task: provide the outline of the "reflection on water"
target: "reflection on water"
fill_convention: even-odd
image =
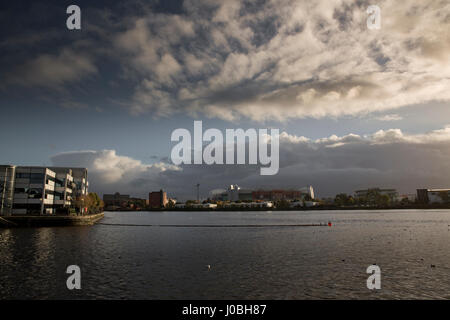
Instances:
[[[409,211],[346,211],[296,212],[137,212],[106,213],[103,223],[120,224],[202,224],[206,225],[237,224],[300,224],[333,222],[333,227],[281,228],[173,228],[96,225],[92,227],[75,227],[0,229],[0,298],[45,299],[248,299],[380,299],[450,298],[450,210]],[[382,290],[371,291],[366,288],[366,268],[374,262],[382,268]],[[73,264],[80,266],[82,274],[81,291],[69,291],[66,287],[66,267]]]

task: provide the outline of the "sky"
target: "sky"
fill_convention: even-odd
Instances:
[[[351,193],[358,189],[372,187],[397,188],[400,193],[414,193],[417,188],[450,186],[450,2],[437,0],[375,1],[226,0],[144,1],[14,1],[0,4],[0,164],[81,166],[89,168],[90,190],[100,194],[116,192],[142,197],[163,187],[171,196],[183,200],[196,197],[195,183],[201,183],[201,198],[206,198],[211,190],[223,189],[232,183],[246,188],[300,188],[311,184],[319,196],[326,197],[342,192]],[[174,165],[169,157],[172,149],[171,134],[178,127],[193,131],[194,120],[202,120],[204,129],[277,128],[280,132],[280,170],[275,176],[260,176],[259,165]],[[73,3],[81,8],[81,30],[68,30],[66,8]],[[381,28],[373,30],[367,27],[367,7],[374,4],[380,7]]]

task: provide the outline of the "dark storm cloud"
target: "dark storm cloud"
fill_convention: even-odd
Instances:
[[[437,100],[450,101],[449,84],[449,5],[443,2],[414,0],[402,3],[385,0],[378,3],[382,10],[382,29],[375,31],[367,30],[367,1],[318,1],[312,2],[288,0],[244,1],[187,1],[130,1],[119,3],[107,1],[82,1],[78,3],[82,9],[82,32],[71,32],[65,29],[65,2],[37,4],[33,3],[22,8],[13,5],[3,15],[9,34],[2,30],[0,69],[4,76],[0,81],[0,89],[7,93],[11,88],[26,87],[30,94],[50,95],[56,101],[62,100],[49,93],[49,88],[55,88],[71,103],[77,102],[89,105],[98,92],[108,92],[116,103],[126,107],[134,114],[151,114],[157,116],[171,116],[179,113],[232,120],[244,117],[255,120],[324,117],[363,114]],[[122,90],[118,93],[111,83],[121,86]]]
[[[420,135],[407,135],[396,129],[377,132],[369,136],[349,135],[340,137],[336,136],[315,140],[291,135],[284,132],[280,135],[280,169],[278,174],[273,176],[260,176],[259,165],[182,165],[178,167],[167,163],[146,164],[128,157],[118,155],[112,150],[63,153],[52,157],[53,165],[75,165],[88,167],[92,190],[101,193],[119,192],[145,196],[150,191],[164,188],[171,195],[180,199],[195,198],[194,185],[200,183],[203,197],[207,197],[211,190],[222,189],[231,184],[237,184],[246,188],[300,188],[306,185],[313,185],[320,196],[330,196],[340,192],[351,193],[359,188],[376,187],[387,187],[396,188],[401,192],[414,192],[416,188],[429,187],[446,187],[450,178],[450,127]]]

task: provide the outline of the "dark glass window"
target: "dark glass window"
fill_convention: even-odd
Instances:
[[[30,176],[30,184],[39,184],[43,183],[44,179],[44,174],[35,173],[31,173]]]
[[[13,209],[27,209],[28,205],[26,204],[13,204]]]
[[[55,179],[55,187],[64,187],[64,181],[63,181],[60,179]]]
[[[62,200],[63,198],[63,194],[55,192],[54,195],[54,200]]]
[[[16,173],[16,178],[22,179],[25,178],[27,179],[30,178],[30,173]]]
[[[37,199],[41,199],[43,195],[43,192],[41,188],[30,188],[29,193],[28,191],[29,197],[30,198]]]
[[[27,187],[23,188],[15,188],[14,192],[17,193],[28,193],[29,189],[30,188],[26,188]]]
[[[27,210],[27,214],[40,214],[41,210],[41,205],[39,204],[28,204]]]

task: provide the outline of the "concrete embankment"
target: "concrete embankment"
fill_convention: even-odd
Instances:
[[[80,216],[59,216],[55,215],[41,216],[9,216],[0,218],[0,227],[18,227],[59,226],[80,226],[93,225],[104,217],[104,213],[99,213],[97,214],[88,215]]]

